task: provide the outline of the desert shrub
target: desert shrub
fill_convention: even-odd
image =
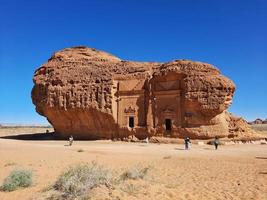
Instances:
[[[134,179],[132,180],[142,179],[146,176],[150,167],[143,167],[138,165],[133,167],[129,169],[128,169],[121,174],[120,178],[121,180]]]
[[[17,164],[18,163],[13,162],[9,162],[5,164],[4,167],[13,166]]]
[[[31,186],[33,182],[32,177],[32,171],[23,169],[18,169],[11,171],[11,172],[8,177],[4,180],[2,187],[1,185],[1,190],[4,191],[13,191],[19,188],[20,187],[27,187]]]
[[[77,152],[84,152],[84,150],[82,149],[78,149]]]
[[[76,166],[71,168],[66,172],[60,175],[54,186],[54,189],[60,192],[65,199],[82,198],[84,198],[89,195],[89,191],[95,187],[97,187],[101,185],[104,185],[108,187],[111,187],[112,181],[112,175],[111,171],[108,170],[99,165],[95,162],[90,163],[92,164],[84,164]]]
[[[124,184],[121,188],[121,190],[125,192],[129,195],[136,196],[138,193],[140,189],[140,186],[132,184],[133,183],[128,183]]]
[[[73,199],[80,200],[93,198],[95,194],[95,190],[100,189],[101,192],[104,187],[110,196],[113,190],[120,190],[134,196],[139,191],[140,187],[137,185],[130,183],[128,183],[137,179],[144,179],[150,167],[142,167],[137,165],[129,169],[123,171],[123,173],[119,173],[116,171],[109,170],[100,165],[94,162],[87,164],[81,164],[70,168],[65,172],[61,174],[55,183],[52,187],[45,188],[43,191],[44,194],[43,199],[50,200],[71,200]]]
[[[170,156],[164,156],[163,159],[170,159],[172,157]]]

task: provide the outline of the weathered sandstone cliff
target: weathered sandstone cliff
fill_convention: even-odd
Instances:
[[[179,92],[179,100],[178,111],[168,117],[173,121],[173,127],[170,135],[174,137],[190,136],[192,138],[210,138],[216,135],[221,137],[234,136],[242,134],[248,134],[249,130],[240,131],[241,127],[234,128],[239,131],[233,130],[234,118],[225,111],[231,104],[235,86],[232,81],[220,74],[219,70],[210,64],[185,60],[178,60],[166,63],[157,63],[124,61],[112,55],[95,49],[84,47],[75,47],[61,50],[53,55],[48,61],[35,71],[33,80],[32,99],[38,113],[46,117],[53,126],[58,136],[67,137],[71,134],[77,138],[88,139],[123,137],[133,134],[140,138],[160,134],[164,136],[166,131],[161,132],[165,123],[153,118],[160,119],[159,103],[154,102],[156,91],[151,88],[164,82],[166,91],[174,91],[170,85],[177,79],[178,87],[174,89]],[[129,100],[129,107],[125,108],[125,112],[119,111],[118,103],[123,84],[119,90],[117,86],[119,81],[129,81],[129,85],[124,86],[129,98],[133,95],[142,94],[142,98],[135,102]],[[140,113],[132,115],[138,117],[138,123],[136,127],[130,128],[119,122],[119,115],[128,115],[128,108]],[[170,100],[169,105],[177,103]],[[151,121],[155,121],[153,126]],[[161,82],[157,82],[158,78]]]

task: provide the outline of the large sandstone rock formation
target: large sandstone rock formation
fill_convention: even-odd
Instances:
[[[242,134],[246,134],[249,130],[241,130],[243,125],[236,127],[235,118],[226,111],[232,101],[235,85],[231,80],[220,74],[219,70],[210,64],[185,60],[178,60],[166,63],[139,62],[125,61],[107,53],[95,49],[84,47],[75,47],[61,50],[55,54],[34,73],[34,86],[32,92],[32,99],[38,113],[46,117],[53,126],[57,134],[63,137],[67,137],[71,134],[77,138],[88,139],[123,137],[130,135],[135,135],[140,138],[156,135],[176,137],[188,136],[201,139],[210,138],[216,135],[223,137],[229,136],[233,137]]]

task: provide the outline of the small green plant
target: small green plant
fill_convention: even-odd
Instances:
[[[12,171],[11,172],[8,177],[4,180],[3,184],[0,189],[3,191],[13,191],[21,187],[27,187],[31,186],[33,182],[32,179],[32,171],[23,169],[16,169]]]
[[[134,179],[132,180],[142,179],[146,176],[150,167],[143,167],[139,166],[135,166],[131,168],[126,170],[126,171],[121,174],[120,178],[121,180]]]

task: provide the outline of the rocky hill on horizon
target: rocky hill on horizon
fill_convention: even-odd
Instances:
[[[264,120],[260,118],[258,118],[253,121],[248,122],[248,124],[252,125],[257,124],[267,124],[267,118]]]

